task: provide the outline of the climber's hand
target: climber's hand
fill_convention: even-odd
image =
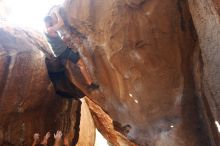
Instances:
[[[47,132],[44,138],[46,139],[44,140],[48,140],[51,135],[50,132]]]
[[[59,13],[59,11],[55,10],[53,13],[54,16],[55,14],[56,20],[54,20],[54,23],[56,23],[52,26],[48,28],[47,27],[47,32],[50,33],[51,32],[55,32],[59,30],[64,24],[63,20]]]
[[[54,139],[57,140],[61,140],[62,136],[62,132],[61,131],[57,131],[55,135],[54,133]]]
[[[57,131],[55,135],[54,133],[54,137],[55,141],[54,146],[60,146],[62,137],[62,132],[61,131]]]
[[[45,136],[44,137],[43,142],[42,140],[41,144],[46,145],[47,145],[48,140],[51,135],[50,132],[47,132]]]
[[[32,146],[35,146],[38,142],[39,144],[40,137],[39,133],[35,133],[33,137],[34,140],[33,141]]]
[[[33,138],[35,142],[39,141],[40,137],[39,133],[35,133],[33,137]]]
[[[59,19],[62,19],[60,13],[60,7],[57,7],[54,11],[53,13],[57,18],[58,21],[63,21]]]

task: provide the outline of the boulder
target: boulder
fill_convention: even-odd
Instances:
[[[30,146],[33,140],[33,134],[39,132],[42,138],[47,131],[53,133],[60,129],[63,133],[69,137],[69,141],[76,144],[79,140],[81,145],[94,145],[95,129],[91,115],[85,102],[83,101],[70,99],[58,96],[55,92],[53,85],[49,78],[45,62],[45,53],[48,58],[52,57],[48,46],[42,34],[28,30],[3,26],[0,29],[0,71],[1,69],[0,78],[0,145],[5,146]],[[53,138],[50,138],[49,145],[53,144]],[[85,127],[90,127],[89,131],[83,130]],[[84,137],[88,137],[85,140]]]
[[[193,70],[192,72],[193,64],[192,58],[197,44],[197,37],[186,0],[113,0],[66,0],[64,4],[65,16],[64,20],[67,20],[66,28],[72,36],[72,40],[80,38],[81,42],[73,41],[72,45],[78,48],[82,58],[85,62],[93,79],[100,85],[100,90],[93,93],[88,92],[83,84],[84,82],[79,80],[80,74],[69,68],[69,74],[71,81],[75,83],[89,98],[88,102],[94,118],[97,127],[105,137],[114,145],[138,145],[145,146],[149,145],[178,146],[194,146],[209,145],[209,138],[206,133],[205,129],[205,125],[201,116],[202,112],[199,107],[199,99],[194,93]]]

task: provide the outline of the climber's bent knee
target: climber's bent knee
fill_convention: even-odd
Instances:
[[[85,65],[82,59],[80,58],[77,63],[77,64],[80,68],[84,68],[85,66]]]
[[[80,57],[79,52],[73,52],[72,49],[68,49],[70,50],[69,53],[68,59],[71,59],[69,60],[75,64],[77,64],[77,63],[80,59]]]
[[[63,64],[65,64],[67,59],[69,59],[72,63],[77,64],[78,60],[79,62],[80,57],[79,52],[73,52],[71,48],[67,48],[65,51],[65,52],[62,53],[59,57],[59,58]]]

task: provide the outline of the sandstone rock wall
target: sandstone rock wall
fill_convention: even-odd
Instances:
[[[0,31],[0,146],[30,146],[32,142],[32,137],[34,133],[39,132],[42,138],[47,131],[54,133],[56,130],[61,129],[65,134],[69,136],[69,141],[76,144],[79,140],[81,145],[93,145],[94,143],[95,130],[92,118],[87,106],[84,101],[82,103],[78,100],[63,99],[56,95],[52,84],[49,79],[45,62],[45,56],[42,51],[46,53],[50,57],[49,48],[46,42],[40,34],[35,32],[23,30],[21,29],[1,26]],[[89,127],[91,130],[85,130],[85,127]],[[52,145],[52,138],[48,145]],[[79,138],[79,135],[84,135],[84,137]]]
[[[207,108],[206,108],[205,112],[209,117],[207,120],[209,124],[212,135],[212,145],[220,145],[220,136],[217,127],[214,122],[220,122],[220,91],[220,54],[219,50],[220,44],[220,15],[219,11],[220,5],[219,1],[215,0],[189,0],[190,9],[193,19],[198,35],[199,41],[199,45],[201,49],[201,57],[200,70],[195,72],[197,76],[196,85],[197,83],[197,93],[202,99]],[[201,74],[198,76],[199,72]]]
[[[64,4],[67,19],[72,28],[76,33],[72,33],[73,39],[76,37],[81,37],[81,43],[77,44],[83,59],[86,63],[94,79],[100,86],[99,92],[95,94],[89,94],[77,79],[77,75],[71,79],[95,102],[91,104],[97,104],[100,108],[96,108],[90,105],[92,112],[96,119],[96,125],[109,141],[116,145],[126,145],[123,136],[119,140],[113,137],[120,137],[117,132],[123,134],[127,139],[127,145],[132,145],[131,141],[139,145],[181,145],[186,146],[208,145],[207,137],[203,129],[202,121],[199,117],[200,112],[196,104],[198,100],[194,94],[194,86],[192,72],[192,57],[197,39],[189,11],[187,1],[183,0],[117,0],[113,1],[109,0],[66,0]],[[109,123],[113,124],[113,129],[105,124]],[[108,115],[111,120],[107,120]],[[103,112],[97,111],[101,109]],[[105,121],[102,117],[106,117]]]
[[[104,0],[66,0],[64,4],[64,16],[67,21],[65,28],[72,35],[72,39],[69,45],[78,49],[89,70],[92,77],[100,86],[99,91],[89,92],[85,87],[85,82],[77,66],[67,63],[67,72],[69,79],[87,95],[87,102],[96,126],[109,142],[116,146],[197,146],[219,145],[219,135],[214,122],[219,122],[219,48],[219,11],[220,3],[216,0]],[[47,73],[44,54],[51,59],[51,53],[41,35],[37,33],[9,27],[0,27],[0,34],[0,145],[30,145],[32,136],[34,132],[44,133],[49,130],[53,132],[59,128],[69,135],[69,141],[80,146],[94,145],[94,129],[93,121],[84,101],[82,102],[62,99],[56,95]]]

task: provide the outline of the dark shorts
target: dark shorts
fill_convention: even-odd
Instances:
[[[80,57],[79,52],[73,52],[71,48],[68,48],[59,56],[58,57],[61,61],[64,65],[65,64],[67,60],[68,59],[75,64],[79,61]]]
[[[69,48],[67,48],[61,55],[56,58],[48,59],[47,57],[46,60],[45,60],[48,72],[48,74],[53,84],[55,90],[57,94],[61,96],[62,97],[69,98],[73,99],[72,98],[76,99],[81,98],[85,96],[84,93],[71,82],[70,81],[67,76],[65,70],[65,63],[67,59],[70,59],[73,63],[77,63],[80,58],[80,56],[78,52],[74,52]]]

